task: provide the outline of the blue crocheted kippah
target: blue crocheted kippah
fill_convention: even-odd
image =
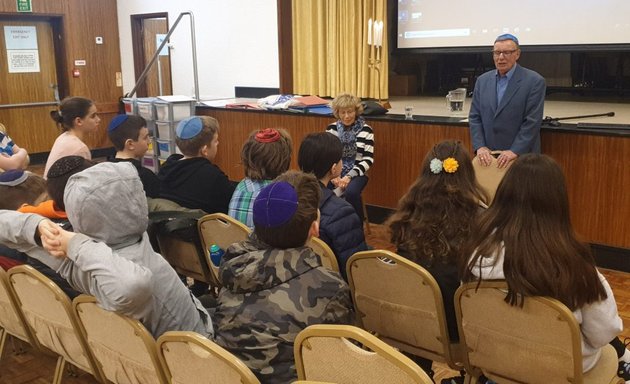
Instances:
[[[176,129],[176,134],[178,138],[183,139],[190,139],[198,135],[202,131],[203,125],[202,120],[196,116],[192,116],[180,121]]]
[[[113,118],[108,127],[108,132],[110,132],[116,129],[126,121],[128,120],[129,116],[125,114],[120,114]]]
[[[511,34],[507,33],[505,34],[500,35],[495,39],[495,43],[499,41],[511,40],[515,42],[518,46],[519,44],[519,42],[517,37]]]
[[[253,206],[253,220],[255,226],[269,227],[271,228],[280,226],[289,222],[296,212],[298,207],[298,198],[297,193],[293,187],[288,182],[275,182],[263,188],[255,199]]]
[[[28,178],[28,174],[22,170],[8,170],[8,171],[0,173],[0,185],[7,186],[15,186],[20,184]]]

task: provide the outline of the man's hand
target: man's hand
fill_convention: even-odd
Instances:
[[[482,166],[490,166],[492,162],[492,155],[490,150],[486,147],[482,147],[477,150],[477,158]]]
[[[510,162],[517,158],[519,156],[510,150],[506,150],[501,152],[501,153],[497,159],[497,167],[500,168],[504,168],[508,166]]]

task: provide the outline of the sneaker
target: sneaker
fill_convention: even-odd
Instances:
[[[465,380],[465,377],[463,376],[454,376],[454,377],[443,379],[441,380],[441,384],[464,384]]]
[[[617,374],[620,378],[624,379],[626,384],[630,384],[630,363],[620,361],[618,366],[618,370]]]

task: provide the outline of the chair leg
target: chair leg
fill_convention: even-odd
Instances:
[[[1,360],[2,356],[4,350],[4,346],[7,338],[7,331],[2,328],[0,328],[0,358]]]
[[[55,373],[52,384],[61,384],[62,380],[63,380],[63,376],[65,365],[66,362],[64,357],[60,356],[59,356],[57,360],[56,369],[55,368]]]
[[[24,353],[27,351],[25,350],[23,341],[15,337],[12,337],[11,340],[12,345],[15,355],[19,355]]]
[[[362,199],[362,205],[364,217],[364,221],[366,228],[366,232],[371,235],[371,229],[369,220],[366,206],[364,201]]]

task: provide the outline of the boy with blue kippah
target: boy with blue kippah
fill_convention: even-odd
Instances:
[[[311,325],[323,323],[352,324],[353,318],[349,287],[339,274],[323,267],[320,259],[306,243],[311,236],[317,236],[319,229],[319,211],[320,185],[313,175],[295,171],[288,171],[260,191],[253,204],[254,232],[248,240],[234,244],[228,248],[221,261],[219,275],[224,287],[220,292],[214,318],[216,342],[240,358],[257,376],[264,383],[290,383],[297,379],[293,354],[293,344],[298,332]]]
[[[149,133],[145,119],[142,116],[121,114],[113,118],[108,127],[108,136],[117,151],[114,158],[108,160],[112,162],[119,162],[124,161],[131,162],[137,170],[145,192],[146,196],[150,198],[158,198],[159,194],[160,182],[156,175],[149,169],[142,166],[141,160],[148,150],[151,139]]]
[[[173,201],[185,208],[200,209],[208,213],[228,213],[228,205],[236,186],[212,161],[217,154],[219,126],[216,119],[206,116],[194,116],[185,119],[180,122],[176,130],[176,144],[183,154],[174,154],[168,157],[158,173],[160,181],[160,197]]]

